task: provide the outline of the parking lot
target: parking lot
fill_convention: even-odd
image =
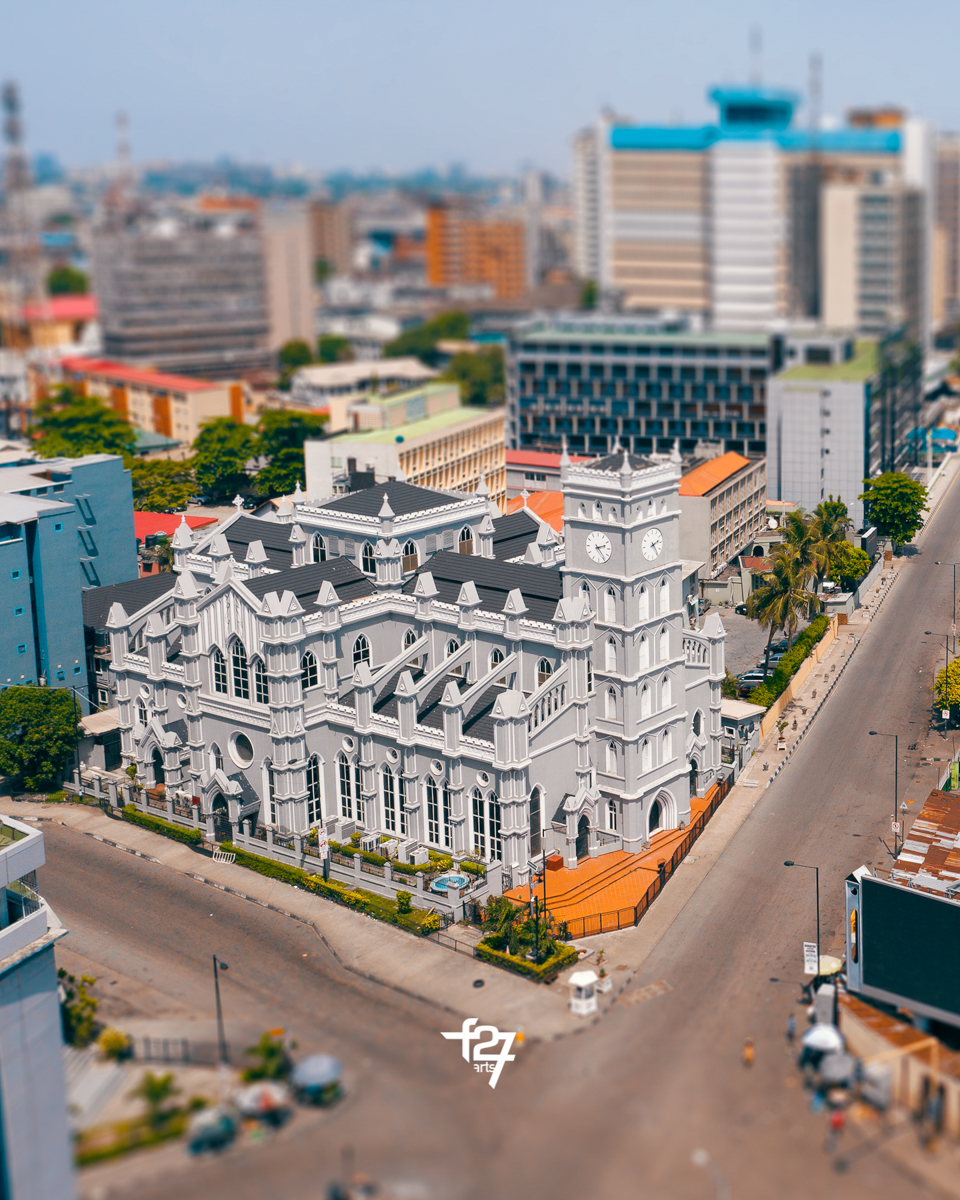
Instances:
[[[727,670],[735,676],[749,670],[761,661],[766,645],[768,631],[760,627],[757,622],[741,615],[736,614],[733,608],[722,607],[713,611],[718,611],[727,634],[725,646],[726,664]],[[798,627],[798,633],[807,626],[805,622]],[[774,637],[775,642],[784,635],[777,633]]]

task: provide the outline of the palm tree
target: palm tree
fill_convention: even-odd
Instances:
[[[830,568],[832,558],[837,546],[846,541],[846,531],[852,526],[846,506],[841,500],[834,500],[832,494],[828,500],[819,504],[814,511],[811,532],[814,553],[817,563],[817,591],[821,589],[826,573]]]
[[[165,1114],[162,1107],[180,1090],[174,1086],[174,1077],[171,1072],[160,1076],[148,1071],[144,1075],[139,1085],[130,1093],[131,1097],[143,1099],[147,1107],[149,1124],[153,1127],[158,1127],[163,1121]]]
[[[774,554],[771,572],[764,575],[765,584],[751,594],[747,602],[748,615],[757,619],[759,624],[769,630],[764,663],[764,678],[768,675],[770,649],[774,633],[781,628],[787,632],[791,644],[800,616],[806,613],[811,615],[819,610],[820,602],[816,593],[808,590],[806,585],[810,567],[804,564],[802,551],[797,547],[789,544],[779,548]]]
[[[796,568],[802,573],[804,583],[812,575],[816,573],[820,565],[813,528],[813,521],[805,514],[801,512],[787,513],[785,541],[779,549],[789,549],[792,553]]]

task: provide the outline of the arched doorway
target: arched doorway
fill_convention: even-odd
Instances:
[[[232,833],[227,802],[222,794],[218,792],[213,800],[212,813],[214,828],[214,837],[216,842],[231,841]]]
[[[583,815],[579,820],[577,828],[576,851],[576,856],[578,860],[587,856],[589,852],[589,824],[587,816]]]
[[[663,803],[658,799],[653,802],[650,811],[648,826],[648,837],[660,829],[663,818]]]
[[[698,792],[698,768],[696,760],[691,760],[690,765],[689,782],[690,798],[697,796]]]
[[[154,780],[154,786],[158,787],[165,784],[165,776],[162,757],[159,748],[154,748],[152,755],[152,761]]]

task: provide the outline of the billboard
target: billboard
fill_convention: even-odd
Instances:
[[[960,943],[960,902],[865,875],[858,879],[852,876],[846,880],[846,907],[847,977],[849,990],[902,1007],[960,1027],[960,957],[954,951]]]

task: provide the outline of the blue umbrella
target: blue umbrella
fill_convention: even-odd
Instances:
[[[342,1072],[342,1067],[339,1061],[330,1055],[322,1054],[317,1054],[308,1057],[297,1064],[290,1076],[291,1083],[297,1088],[324,1088],[333,1083],[339,1082]]]

